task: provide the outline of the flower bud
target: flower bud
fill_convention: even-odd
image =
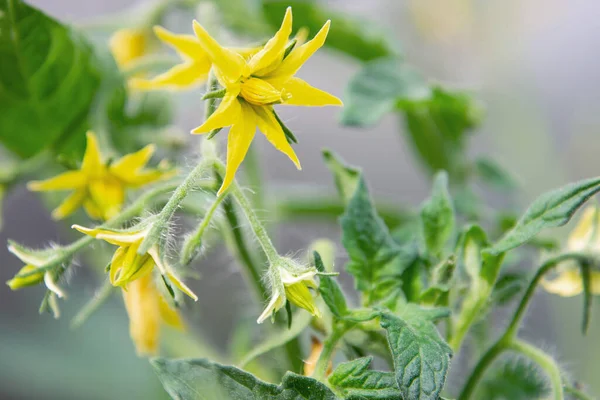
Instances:
[[[13,278],[5,283],[13,290],[17,290],[25,287],[34,286],[40,283],[44,280],[44,273],[40,272],[24,277],[19,277],[19,275],[31,272],[37,269],[32,265],[26,265],[21,268],[14,278]]]

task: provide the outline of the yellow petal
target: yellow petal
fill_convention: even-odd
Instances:
[[[299,170],[301,169],[300,163],[293,149],[286,139],[283,129],[277,121],[273,114],[274,111],[265,107],[254,107],[257,117],[257,124],[260,131],[266,136],[269,141],[275,148],[288,156],[294,163]]]
[[[600,210],[595,206],[590,206],[585,209],[576,226],[569,236],[567,245],[569,250],[575,252],[584,251],[589,249],[600,240]]]
[[[285,82],[283,89],[285,100],[282,104],[286,105],[307,106],[326,106],[330,105],[339,106],[343,105],[342,101],[338,98],[326,92],[311,86],[305,81],[299,78],[294,77]]]
[[[178,90],[190,88],[204,83],[207,79],[211,65],[210,60],[205,63],[193,62],[189,62],[177,65],[164,73],[157,76],[151,79],[147,79],[133,78],[128,84],[131,88],[141,90],[146,90],[169,89]]]
[[[131,283],[127,291],[123,291],[123,295],[126,308],[130,322],[130,334],[139,355],[152,355],[156,354],[158,349],[161,317],[159,302],[159,294],[155,286],[151,274],[148,275]]]
[[[109,279],[112,285],[116,286],[115,282],[116,282],[121,270],[124,268],[124,264],[125,257],[127,253],[127,247],[118,247],[112,257],[109,272]]]
[[[57,208],[53,210],[51,215],[54,220],[59,220],[65,218],[70,215],[74,213],[83,203],[86,196],[85,190],[77,190],[67,197]]]
[[[214,113],[200,126],[191,131],[192,134],[198,134],[207,133],[213,130],[231,125],[238,120],[241,112],[241,108],[240,103],[237,98],[237,93],[227,93]]]
[[[159,295],[159,308],[160,312],[163,322],[170,326],[180,330],[185,330],[185,325],[181,317],[177,311],[171,307],[163,297]]]
[[[208,62],[208,56],[199,41],[192,35],[186,35],[176,34],[169,31],[160,26],[154,26],[153,28],[154,32],[159,39],[173,48],[181,55],[194,60],[201,61],[201,63]]]
[[[260,76],[268,73],[278,66],[282,59],[288,42],[288,39],[292,29],[292,14],[291,7],[288,7],[280,28],[278,32],[269,40],[261,50],[252,57],[248,63],[244,76],[256,75],[254,76]]]
[[[150,273],[153,269],[155,264],[152,258],[147,255],[141,256],[137,254],[137,245],[134,250],[132,245],[132,249],[128,249],[127,254],[132,253],[131,258],[127,257],[123,260],[123,268],[117,278],[112,284],[116,286],[122,286],[129,285],[130,283],[139,279]]]
[[[194,31],[203,48],[212,62],[221,72],[226,81],[228,81],[223,83],[229,83],[238,81],[246,65],[244,58],[233,50],[222,47],[216,40],[212,38],[204,28],[195,20],[193,24]]]
[[[71,227],[85,234],[118,246],[122,246],[127,247],[133,243],[142,241],[147,236],[147,230],[141,230],[126,232],[119,231],[103,228],[88,228],[75,224]]]
[[[32,181],[27,184],[27,188],[32,191],[44,191],[65,190],[76,189],[84,186],[86,182],[86,178],[84,174],[79,171],[67,171],[52,178],[41,181]]]
[[[134,176],[129,178],[126,184],[130,187],[139,187],[155,182],[159,180],[169,179],[177,174],[177,170],[165,171],[155,169],[151,170],[146,170],[138,173]]]
[[[231,128],[228,135],[227,160],[226,173],[221,187],[218,193],[219,196],[227,189],[234,179],[236,172],[246,155],[255,134],[257,123],[255,113],[249,104],[241,103],[241,111],[239,119]]]
[[[118,65],[122,67],[127,65],[136,59],[144,55],[147,51],[147,36],[144,31],[136,29],[120,29],[114,33],[109,42],[110,49]]]
[[[22,288],[39,284],[44,278],[44,272],[39,272],[24,278],[18,277],[19,274],[23,274],[35,271],[37,267],[30,265],[26,265],[18,271],[15,277],[14,277],[5,283],[14,291]]]
[[[140,150],[134,153],[128,154],[113,162],[110,167],[110,171],[116,175],[123,176],[131,175],[144,167],[151,158],[156,148],[154,144],[149,144]]]
[[[543,288],[550,293],[556,294],[565,297],[570,297],[578,295],[583,292],[583,285],[581,276],[578,269],[573,268],[561,272],[558,276],[550,280],[544,279],[540,282]]]
[[[328,34],[330,25],[330,21],[327,21],[325,24],[313,39],[302,45],[294,48],[290,54],[283,60],[279,67],[270,74],[271,77],[276,77],[280,78],[285,77],[292,77],[309,58],[324,44]]]
[[[285,287],[285,291],[286,297],[291,303],[299,307],[303,308],[309,312],[315,317],[320,318],[321,314],[310,291],[306,285],[302,281]]]
[[[86,149],[82,163],[81,170],[88,175],[95,176],[101,175],[104,169],[104,166],[102,162],[102,157],[96,136],[92,131],[87,131],[87,142]]]
[[[178,277],[173,273],[171,272],[170,271],[167,275],[168,280],[172,283],[182,292],[191,298],[195,301],[199,300],[196,294]]]

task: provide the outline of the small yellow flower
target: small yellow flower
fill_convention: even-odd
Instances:
[[[194,32],[213,65],[213,70],[219,82],[226,90],[224,97],[216,111],[200,126],[191,132],[195,134],[207,133],[215,129],[232,126],[229,133],[227,156],[227,171],[219,193],[223,192],[231,183],[252,142],[257,127],[277,149],[286,154],[300,170],[299,160],[287,140],[274,112],[273,105],[277,104],[307,106],[343,105],[341,101],[335,96],[313,87],[303,80],[294,76],[301,67],[324,43],[331,24],[328,20],[313,39],[301,45],[295,46],[287,55],[288,41],[292,28],[292,10],[288,7],[280,29],[259,51],[246,58],[234,50],[221,47],[198,22],[194,20]]]
[[[271,267],[272,274],[271,279],[272,291],[270,300],[264,311],[259,317],[257,322],[261,323],[274,314],[285,305],[287,299],[293,304],[306,310],[314,316],[320,318],[321,314],[316,304],[313,295],[308,288],[317,289],[318,287],[315,278],[317,271],[315,268],[302,269],[290,260],[282,259],[280,266]]]
[[[578,224],[569,237],[567,244],[567,251],[587,253],[593,256],[600,257],[600,209],[597,207],[588,207],[584,212]],[[583,292],[583,282],[580,269],[574,262],[566,262],[558,267],[558,274],[552,279],[543,279],[541,283],[544,289],[549,292],[555,294],[565,297],[570,297],[578,295]],[[595,270],[591,272],[591,292],[596,295],[600,295],[600,271]]]
[[[147,54],[149,46],[149,36],[147,30],[143,29],[129,28],[125,28],[116,31],[109,40],[109,47],[117,64],[120,68],[124,68],[128,66],[137,59]]]
[[[47,180],[29,182],[28,186],[29,190],[40,191],[73,190],[72,194],[57,208],[52,213],[53,219],[62,219],[73,213],[82,205],[90,217],[100,220],[108,220],[120,211],[125,200],[125,189],[130,188],[137,188],[156,181],[172,177],[175,171],[166,171],[144,168],[155,150],[154,145],[149,145],[135,153],[129,154],[109,164],[103,161],[99,148],[96,137],[92,132],[87,132],[87,146],[80,170],[69,171]]]
[[[132,88],[144,90],[151,90],[164,88],[181,89],[192,87],[204,83],[207,79],[212,64],[208,56],[196,38],[191,35],[181,35],[175,34],[161,27],[157,26],[153,28],[155,33],[160,40],[176,50],[184,62],[175,66],[166,72],[151,79],[145,79],[135,78],[131,80],[130,85]]]
[[[123,296],[130,323],[130,335],[136,347],[138,355],[154,355],[158,352],[160,329],[162,324],[165,323],[179,329],[184,329],[183,321],[177,312],[173,310],[159,292],[153,280],[152,274],[146,274],[128,285],[127,290],[123,290]]]
[[[170,266],[162,261],[158,245],[154,245],[144,254],[138,254],[138,249],[150,230],[152,225],[149,225],[142,229],[135,229],[127,231],[123,231],[99,228],[90,229],[77,225],[71,227],[85,234],[114,245],[119,246],[115,252],[111,261],[109,276],[110,281],[112,285],[127,288],[129,284],[149,274],[156,266],[164,278],[197,302],[197,296],[185,285],[181,279],[177,277]]]

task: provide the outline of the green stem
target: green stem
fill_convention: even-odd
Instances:
[[[570,395],[575,398],[581,400],[593,400],[592,398],[585,393],[578,389],[574,387],[568,386],[564,386],[564,389],[563,387],[565,393]]]
[[[181,203],[186,197],[196,186],[197,181],[210,167],[214,162],[214,160],[203,160],[193,169],[179,186],[175,190],[170,198],[161,211],[156,217],[156,219],[147,235],[138,248],[138,254],[142,255],[146,254],[151,247],[161,239],[161,235],[167,230],[169,221],[179,207]]]
[[[268,260],[271,265],[276,264],[280,257],[269,236],[264,226],[256,214],[250,202],[236,182],[233,182],[230,187],[230,192],[240,206],[246,217],[256,238],[261,246]]]
[[[76,329],[82,326],[93,313],[98,310],[101,305],[110,298],[111,295],[114,291],[115,287],[113,287],[109,280],[106,280],[102,287],[98,291],[86,304],[76,315],[71,322],[71,328]]]
[[[225,216],[233,237],[233,243],[235,246],[236,254],[240,262],[245,268],[245,272],[250,283],[255,290],[256,296],[260,303],[264,302],[267,298],[267,293],[266,289],[263,285],[261,278],[260,268],[255,261],[248,248],[244,236],[243,231],[240,227],[240,222],[232,199],[229,195],[223,202],[223,207],[225,212]]]
[[[520,325],[538,284],[545,274],[562,262],[567,260],[574,259],[584,263],[588,261],[589,257],[579,253],[567,253],[551,259],[547,261],[537,270],[517,308],[506,331],[505,336],[512,338],[516,337]]]
[[[505,350],[510,349],[520,352],[536,362],[547,371],[553,384],[555,399],[563,399],[560,372],[556,364],[552,358],[540,350],[519,340],[516,336],[526,310],[542,277],[553,268],[565,260],[574,259],[579,260],[581,264],[589,262],[589,257],[579,253],[567,253],[558,256],[547,261],[537,270],[519,304],[507,328],[502,336],[498,340],[483,356],[479,361],[466,383],[458,399],[459,400],[465,400],[470,399],[485,371],[494,360]]]
[[[202,238],[206,230],[210,225],[210,223],[215,213],[225,196],[217,196],[205,214],[202,220],[198,226],[195,232],[192,233],[185,242],[182,248],[180,262],[181,260],[182,265],[186,265],[190,263],[196,255],[198,250],[202,243]]]
[[[255,208],[260,210],[264,209],[265,202],[264,201],[265,189],[263,184],[263,180],[258,153],[257,144],[253,143],[250,147],[245,159],[245,170],[248,181],[248,185],[254,193],[253,200]]]
[[[99,228],[113,228],[118,226],[138,215],[148,206],[148,203],[157,197],[173,190],[177,186],[174,184],[169,184],[152,189],[143,194],[119,214],[108,221],[104,224],[100,225]],[[17,275],[18,278],[23,278],[53,269],[62,264],[69,259],[76,253],[96,240],[90,236],[84,236],[69,245],[57,249],[58,256],[47,263],[38,267],[35,270]]]
[[[329,336],[324,341],[322,350],[317,361],[313,375],[313,378],[322,381],[324,381],[326,377],[326,373],[330,362],[338,343],[349,329],[349,326],[345,324],[336,324],[334,328]]]
[[[509,345],[509,348],[522,354],[538,364],[541,368],[545,370],[549,377],[552,385],[553,396],[554,400],[563,400],[563,387],[560,371],[554,359],[544,352],[534,346],[520,340],[512,340]]]

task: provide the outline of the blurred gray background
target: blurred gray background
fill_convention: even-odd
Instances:
[[[488,112],[482,130],[472,139],[472,154],[489,154],[509,169],[522,185],[522,206],[541,192],[573,180],[600,174],[600,142],[597,131],[600,126],[600,6],[593,0],[342,0],[325,2],[332,7],[370,19],[395,39],[409,61],[435,80],[475,90]],[[68,301],[61,303],[65,315],[58,321],[36,312],[43,292],[37,288],[14,292],[0,284],[0,392],[3,398],[81,399],[163,398],[162,390],[145,360],[136,359],[127,331],[127,322],[121,300],[115,297],[80,330],[70,332],[67,322],[96,288],[85,269],[77,267]],[[428,180],[407,149],[399,119],[390,115],[377,126],[366,130],[345,129],[338,125],[336,108],[281,108],[282,117],[301,140],[295,149],[303,163],[302,173],[261,138],[262,165],[270,183],[275,187],[284,183],[331,186],[331,176],[322,163],[320,152],[323,147],[333,148],[349,162],[363,167],[375,195],[405,204],[416,205],[428,194]],[[600,357],[600,308],[594,308],[593,325],[587,337],[580,336],[581,298],[559,299],[540,292],[531,308],[522,335],[555,355],[568,372],[588,383],[597,396],[600,392],[597,368]],[[190,317],[194,321],[210,321],[210,338],[216,345],[227,346],[234,322],[240,314],[256,315],[260,309],[239,308],[248,294],[229,255],[219,254],[195,265],[204,277],[194,286],[200,298]],[[5,229],[0,234],[0,244],[10,238],[35,248],[51,241],[63,243],[74,238],[66,225],[52,223],[40,200],[20,186],[9,195],[4,206]],[[340,96],[348,80],[360,67],[355,61],[321,50],[298,74],[318,87]],[[118,0],[37,0],[29,2],[66,22],[78,22],[129,7],[133,2]],[[279,228],[278,245],[283,252],[296,252],[318,237],[340,238],[337,228],[327,225],[296,224]],[[199,91],[186,93],[179,98],[178,121],[185,131],[199,124]],[[9,279],[22,265],[0,245],[0,282]],[[191,32],[191,26],[170,29],[180,32]],[[337,265],[343,265],[344,255],[340,250]]]

